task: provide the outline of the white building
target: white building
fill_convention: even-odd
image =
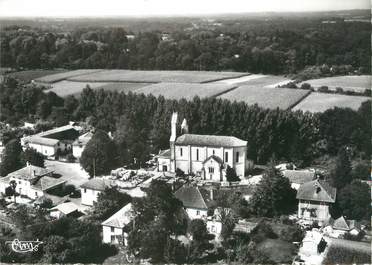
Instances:
[[[132,205],[133,204],[129,203],[109,218],[102,223],[103,239],[103,243],[120,244],[127,245],[127,238],[128,234],[124,230],[125,227],[130,224],[134,217],[132,209]]]
[[[31,199],[35,199],[44,195],[48,191],[59,187],[65,184],[66,181],[54,178],[52,176],[53,171],[47,170],[47,169],[31,165],[28,163],[26,167],[23,168],[8,174],[5,178],[0,178],[0,193],[5,194],[6,187],[9,187],[11,182],[15,180],[16,186],[16,192],[22,195],[26,196]]]
[[[90,140],[93,136],[93,134],[92,132],[88,132],[80,136],[79,137],[79,138],[73,142],[72,146],[73,154],[74,157],[79,159],[81,157],[83,150],[84,152],[85,147]]]
[[[62,152],[67,151],[72,149],[72,142],[78,137],[79,133],[78,128],[73,125],[68,125],[42,132],[34,135],[28,136],[21,138],[21,144],[24,150],[29,147],[34,149],[45,156],[49,157],[50,156],[55,156],[59,151]]]
[[[298,218],[302,219],[309,222],[317,221],[321,225],[331,217],[329,211],[329,206],[335,202],[336,198],[336,188],[331,187],[327,182],[319,180],[312,180],[314,181],[307,182],[301,185],[297,192],[297,196],[295,197],[299,200],[298,207]]]
[[[98,198],[98,195],[110,186],[108,181],[103,180],[105,179],[98,178],[94,178],[84,183],[80,186],[81,190],[81,203],[85,205],[92,206],[93,206],[94,202],[96,202]]]
[[[247,142],[232,136],[224,136],[189,134],[186,120],[184,120],[181,126],[181,130],[184,134],[178,137],[176,136],[178,114],[173,112],[171,124],[170,150],[163,153],[158,159],[158,171],[166,171],[175,172],[177,168],[188,174],[193,173],[202,177],[207,181],[217,182],[226,181],[226,168],[229,166],[234,169],[239,177],[244,177],[245,171],[248,166],[246,155]]]

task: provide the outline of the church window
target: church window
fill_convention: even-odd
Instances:
[[[183,150],[184,149],[180,148],[180,155],[182,158],[183,154]]]
[[[225,162],[228,162],[228,152],[225,152]]]
[[[199,149],[197,149],[196,152],[196,160],[199,161]]]
[[[238,164],[239,160],[239,152],[237,152],[236,155],[236,161]]]

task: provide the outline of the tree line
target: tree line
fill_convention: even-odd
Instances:
[[[181,28],[173,31],[164,38],[164,34],[161,30],[142,31],[134,33],[121,27],[97,27],[77,28],[67,31],[46,31],[40,28],[19,27],[15,26],[4,28],[0,34],[0,59],[2,66],[25,69],[31,69],[40,68],[44,69],[61,68],[73,69],[84,68],[132,69],[153,70],[231,70],[245,72],[258,72],[276,74],[291,74],[296,73],[309,66],[319,66],[326,65],[334,69],[338,66],[347,67],[347,73],[357,71],[361,73],[370,73],[369,57],[371,44],[367,41],[370,37],[370,28],[368,23],[338,21],[333,24],[322,24],[319,18],[298,19],[294,21],[290,18],[282,19],[277,18],[273,21],[256,20],[228,20],[223,22],[221,27],[204,27],[187,30]]]
[[[0,121],[14,125],[25,120],[42,120],[47,121],[56,126],[64,125],[70,120],[86,121],[89,125],[107,132],[112,132],[114,137],[114,145],[117,151],[116,159],[120,165],[131,163],[136,159],[140,166],[148,159],[150,153],[156,153],[161,149],[169,149],[170,120],[173,111],[177,111],[181,120],[186,117],[189,125],[190,132],[197,134],[231,135],[248,141],[248,157],[257,163],[267,163],[273,156],[279,160],[292,161],[301,166],[309,165],[314,159],[325,154],[336,155],[340,147],[348,146],[352,149],[354,154],[365,160],[370,156],[371,144],[369,138],[371,131],[370,101],[365,101],[357,111],[346,108],[336,108],[315,114],[276,109],[272,110],[260,108],[256,105],[248,105],[242,102],[231,102],[227,100],[212,98],[201,99],[197,97],[190,101],[184,99],[178,100],[166,100],[163,96],[158,97],[99,90],[93,90],[88,87],[84,89],[79,99],[72,96],[61,98],[52,92],[44,94],[41,89],[32,85],[26,86],[10,80],[0,86],[0,102],[2,110],[0,114]],[[18,131],[2,130],[3,135],[14,135]]]

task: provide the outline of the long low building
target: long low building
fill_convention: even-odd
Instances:
[[[47,157],[55,156],[59,152],[63,152],[67,151],[72,150],[72,144],[75,139],[79,136],[79,127],[69,124],[70,125],[63,126],[42,132],[34,135],[28,136],[21,138],[21,144],[24,149],[28,148],[32,148]]]

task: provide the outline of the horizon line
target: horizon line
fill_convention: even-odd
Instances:
[[[318,10],[310,10],[296,11],[292,10],[284,11],[255,11],[235,12],[231,12],[201,13],[179,14],[137,14],[129,15],[131,14],[121,15],[86,15],[78,16],[74,15],[70,16],[66,15],[64,16],[24,16],[25,15],[19,16],[16,15],[12,16],[1,16],[0,14],[0,19],[60,19],[73,18],[77,19],[98,18],[154,18],[189,17],[201,17],[215,16],[232,15],[255,14],[265,14],[272,13],[270,14],[301,13],[319,13],[334,12],[357,11],[366,11],[371,10],[367,8],[363,9],[359,8],[353,9],[340,9]]]

